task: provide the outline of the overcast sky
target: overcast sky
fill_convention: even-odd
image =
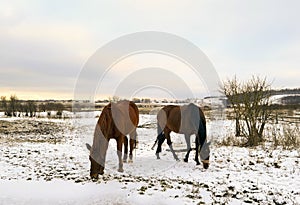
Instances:
[[[0,96],[15,94],[22,99],[73,99],[74,88],[78,76],[82,68],[95,51],[107,43],[126,34],[143,31],[159,31],[171,33],[186,39],[194,44],[204,52],[213,64],[221,80],[236,76],[243,80],[252,75],[266,76],[275,88],[292,88],[299,87],[300,66],[300,1],[283,0],[215,1],[211,0],[203,1],[199,0],[189,1],[162,0],[137,1],[130,0],[114,1],[82,1],[78,0],[62,1],[26,0],[22,1],[0,0]],[[174,67],[189,70],[182,63],[168,57],[151,54],[145,54],[131,57],[117,64],[107,76],[107,82],[112,82],[116,85],[128,77],[131,68],[168,67]],[[178,75],[196,95],[201,96],[201,83],[193,82],[190,72],[182,72]],[[135,95],[148,96],[150,92],[136,88]],[[115,94],[108,89],[98,95],[106,97]],[[162,88],[158,97],[171,97]],[[189,97],[181,93],[178,97]]]

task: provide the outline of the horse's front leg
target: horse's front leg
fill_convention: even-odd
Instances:
[[[128,154],[128,140],[126,136],[124,136],[124,151],[123,162],[127,162]]]
[[[118,137],[117,140],[117,153],[119,161],[119,166],[118,170],[119,172],[123,172],[124,171],[123,168],[122,153],[122,148],[124,139],[122,139],[126,137],[124,136],[122,136],[122,135]]]
[[[190,137],[190,135],[185,134],[185,139],[187,146],[187,152],[184,159],[184,162],[188,162],[189,155],[191,150]]]
[[[200,137],[197,133],[196,137],[196,141],[195,139],[196,143],[195,141],[196,145],[196,152],[195,157],[196,165],[200,165],[198,154],[199,152],[200,139],[198,138]]]

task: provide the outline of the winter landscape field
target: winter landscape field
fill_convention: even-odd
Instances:
[[[120,205],[131,204],[300,204],[300,160],[299,149],[286,150],[279,146],[275,147],[266,145],[252,148],[219,145],[221,140],[234,132],[234,125],[232,121],[220,119],[208,120],[208,139],[212,141],[210,161],[210,166],[206,171],[201,165],[197,166],[193,159],[195,153],[192,150],[188,164],[183,162],[186,146],[183,135],[172,134],[173,145],[181,161],[175,161],[166,143],[164,143],[160,161],[156,159],[155,152],[151,148],[156,138],[156,115],[141,115],[138,131],[139,144],[134,153],[133,163],[124,163],[124,173],[117,172],[117,165],[116,142],[111,139],[108,151],[105,172],[96,183],[90,180],[89,173],[90,163],[88,159],[89,153],[85,146],[86,141],[91,143],[98,112],[85,116],[61,119],[57,119],[41,117],[37,118],[14,118],[0,117],[0,204],[116,204]]]
[[[242,205],[246,204],[263,205],[300,205],[300,25],[300,0],[232,1],[179,0],[149,1],[100,1],[0,0],[0,205],[192,205],[209,204]],[[133,161],[129,160],[123,166],[115,139],[109,141],[107,153],[102,152],[106,142],[98,133],[103,132],[106,139],[118,134],[119,148],[124,138],[120,133],[129,133],[135,139],[135,128],[138,136],[137,146],[133,153]],[[171,132],[172,146],[168,146],[169,139],[153,148],[156,139],[168,136],[171,129],[185,134],[194,133],[191,138],[191,150],[188,162],[185,158],[187,150],[185,136]],[[204,149],[199,154],[205,164],[196,165],[195,158],[198,140]],[[97,163],[103,164],[106,155],[104,174],[97,177],[103,171]],[[157,133],[157,121],[164,133]],[[97,137],[103,139],[93,141],[95,127]],[[162,148],[158,160],[156,150]],[[180,160],[174,159],[175,151]],[[127,110],[127,104],[126,100],[131,101]],[[164,130],[164,121],[168,126]]]

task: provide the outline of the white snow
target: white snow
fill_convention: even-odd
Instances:
[[[196,166],[194,160],[195,154],[192,150],[188,163],[174,160],[165,142],[161,156],[161,160],[156,160],[155,151],[151,149],[156,137],[156,115],[141,115],[138,131],[139,147],[134,153],[134,163],[124,163],[124,173],[117,172],[117,165],[116,142],[111,140],[107,155],[105,174],[96,182],[92,182],[89,178],[89,167],[88,152],[85,147],[86,142],[91,143],[95,124],[98,119],[93,117],[100,113],[92,113],[87,116],[94,116],[86,119],[82,112],[81,118],[71,119],[64,119],[27,118],[23,120],[34,120],[42,123],[49,121],[56,123],[65,129],[56,133],[54,137],[63,137],[64,141],[56,143],[49,142],[39,143],[28,141],[9,141],[1,139],[8,136],[0,134],[0,204],[130,204],[195,204],[199,203],[212,204],[244,204],[248,203],[257,204],[300,204],[300,161],[299,150],[287,150],[259,147],[253,148],[229,147],[212,145],[210,158],[211,163],[209,169],[205,170],[202,165]],[[225,120],[208,121],[208,136],[210,140],[215,141],[233,132],[232,122]],[[186,145],[183,136],[176,134],[172,134],[173,145],[180,159],[184,159]],[[0,118],[13,123],[20,118]],[[26,139],[27,135],[21,136]],[[35,134],[31,133],[27,136]]]

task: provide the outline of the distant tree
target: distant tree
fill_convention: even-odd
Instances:
[[[143,101],[141,102],[146,103],[151,103],[151,100],[148,98],[146,98],[141,100]]]
[[[8,108],[7,103],[6,96],[1,96],[1,106],[3,110],[5,115],[8,115]]]
[[[19,113],[18,117],[21,117],[19,116],[23,115],[24,111],[25,113],[25,108],[24,104],[20,103],[19,102],[18,109]]]
[[[121,100],[122,99],[118,96],[112,96],[114,97],[109,97],[108,100],[110,102],[117,102]]]
[[[245,82],[239,82],[236,77],[223,83],[222,92],[227,96],[229,103],[231,103],[233,110],[235,114],[236,128],[236,136],[242,136],[246,137],[247,141],[246,145],[251,146],[255,146],[259,144],[263,139],[263,133],[266,123],[269,118],[271,113],[271,109],[269,108],[270,102],[271,88],[270,84],[267,83],[266,78],[261,78],[257,76],[252,76],[252,78]]]
[[[19,104],[18,99],[16,95],[11,95],[10,98],[8,109],[8,116],[16,116],[14,117],[18,116],[16,114]]]
[[[64,111],[64,105],[61,103],[55,103],[50,102],[46,103],[46,104],[39,107],[39,109],[43,109],[41,110],[47,111],[48,116],[50,117],[51,113],[51,111],[56,111],[58,116],[61,116],[62,114],[63,109]]]
[[[294,95],[296,96],[287,96],[282,98],[281,100],[282,104],[289,105],[299,105],[300,103],[300,96]]]
[[[27,103],[24,103],[22,106],[22,112],[24,116],[24,114],[25,112],[25,116],[28,117],[29,115],[29,108]]]
[[[36,114],[37,110],[37,106],[35,102],[30,100],[28,102],[27,100],[26,106],[30,117],[34,117]]]
[[[55,108],[55,103],[47,102],[49,103],[46,103],[45,107],[45,111],[53,111]]]
[[[135,103],[140,103],[142,101],[138,98],[134,98],[131,100]]]
[[[57,111],[57,115],[60,116],[62,116],[62,112],[64,108],[64,105],[61,103],[55,103],[55,110]]]
[[[46,110],[46,105],[43,103],[41,103],[38,107],[40,112],[45,112]]]
[[[162,102],[163,103],[168,103],[168,100],[167,99],[163,99]]]

